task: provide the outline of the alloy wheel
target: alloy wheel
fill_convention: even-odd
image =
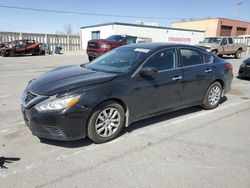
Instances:
[[[95,130],[96,132],[99,136],[104,138],[109,137],[115,134],[115,133],[118,129],[121,123],[121,115],[119,111],[115,108],[109,107],[111,108],[107,108],[100,112],[96,119],[95,124]]]
[[[209,104],[213,106],[217,104],[220,100],[221,94],[221,89],[216,85],[213,87],[212,87],[209,93],[208,98]]]

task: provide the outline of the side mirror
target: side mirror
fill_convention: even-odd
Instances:
[[[158,72],[158,70],[156,68],[152,67],[144,67],[146,68],[142,68],[139,72],[139,74],[143,77],[154,77]]]

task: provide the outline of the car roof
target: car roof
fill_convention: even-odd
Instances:
[[[146,43],[140,43],[132,44],[124,46],[125,47],[143,48],[144,48],[152,50],[155,49],[159,49],[173,47],[179,47],[194,48],[204,51],[204,49],[193,45],[183,44],[170,43],[158,42],[150,42]]]

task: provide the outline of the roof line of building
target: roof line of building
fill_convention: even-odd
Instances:
[[[94,25],[86,26],[80,28],[83,29],[95,27],[105,26],[112,25],[121,25],[126,26],[141,27],[150,28],[165,29],[177,30],[184,31],[202,32],[206,32],[204,30],[200,30],[184,29],[175,28],[167,27],[158,26],[142,25],[136,24],[126,23],[116,22],[112,22],[110,23],[106,23]]]
[[[216,17],[214,18],[207,18],[195,19],[189,20],[179,21],[173,22],[171,23],[175,23],[190,22],[198,21],[209,20],[222,19],[226,20],[237,21],[246,23],[250,23],[250,22],[240,20],[234,19],[225,18],[221,17]]]

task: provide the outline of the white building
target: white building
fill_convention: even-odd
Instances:
[[[115,23],[110,23],[95,25],[91,26],[81,27],[81,40],[82,50],[86,50],[87,46],[87,42],[92,39],[104,39],[114,34],[129,35],[140,37],[152,38],[152,42],[169,42],[173,43],[192,44],[196,44],[200,42],[204,37],[205,31],[195,30],[182,29],[178,29],[166,27],[153,26],[145,25],[133,24],[123,23],[113,22]]]

